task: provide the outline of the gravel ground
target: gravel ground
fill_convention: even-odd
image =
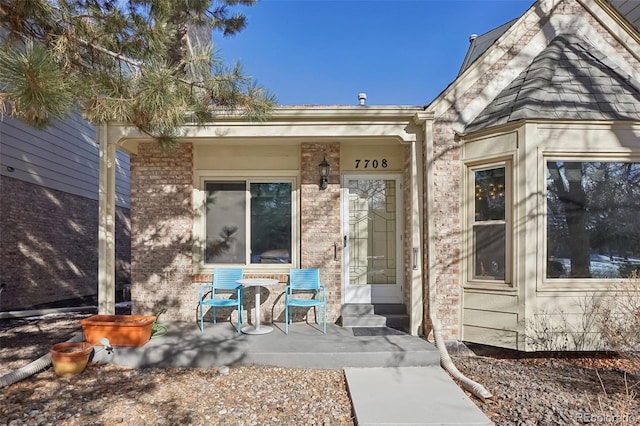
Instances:
[[[0,425],[228,425],[354,425],[351,402],[348,395],[344,373],[339,370],[291,369],[258,366],[221,368],[132,369],[118,366],[91,364],[81,374],[68,378],[58,378],[50,368],[22,381],[9,385],[0,391]],[[88,315],[66,315],[54,317],[0,323],[0,377],[13,369],[18,368],[46,354],[52,344],[67,340],[80,329],[78,320]]]
[[[488,348],[475,348],[475,357],[455,357],[454,361],[459,370],[468,377],[482,383],[493,395],[493,399],[482,402],[476,398],[471,398],[496,425],[576,425],[587,424],[640,425],[640,366],[624,359],[620,359],[608,354],[570,354],[564,353],[527,355],[514,352],[489,350],[489,355],[481,355]]]
[[[227,425],[355,425],[344,373],[340,370],[317,370],[264,367],[233,367],[228,369],[132,369],[111,365],[92,364],[80,375],[65,379],[57,377],[51,368],[4,388],[0,392],[0,425]],[[454,362],[464,374],[483,384],[495,397],[484,402],[470,397],[496,425],[564,425],[597,424],[640,425],[640,398],[636,397],[640,383],[640,368],[629,361],[602,354],[563,355],[559,354],[527,355],[472,346],[476,356],[454,356]],[[67,340],[80,329],[78,320],[90,314],[67,315],[0,322],[0,376],[31,362],[47,352],[52,344]]]

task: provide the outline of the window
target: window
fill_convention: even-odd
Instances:
[[[204,180],[204,186],[206,197],[206,222],[205,226],[206,240],[204,251],[205,264],[292,264],[292,199],[293,181],[267,181],[252,179],[250,180]]]
[[[573,278],[625,278],[640,267],[640,163],[626,162],[558,161],[546,161],[547,211],[546,238],[547,258],[546,277],[550,279]]]
[[[506,208],[507,204],[507,166],[503,165],[478,167],[471,170],[472,192],[474,196],[471,206],[471,244],[472,250],[470,270],[472,280],[482,280],[506,282],[508,278],[507,272],[508,268],[507,257],[508,232],[507,223],[508,213]]]

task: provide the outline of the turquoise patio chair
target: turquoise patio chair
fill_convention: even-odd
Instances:
[[[212,311],[212,322],[216,324],[216,308],[225,307],[235,307],[238,312],[237,330],[240,334],[240,328],[243,321],[243,286],[236,281],[243,278],[243,268],[215,268],[213,274],[212,284],[206,284],[201,286],[199,295],[200,325],[201,333],[204,329],[204,312],[206,307],[211,307]],[[228,296],[226,297],[215,297],[217,296]]]
[[[319,269],[290,269],[289,282],[285,290],[285,333],[288,334],[288,329],[289,325],[292,321],[292,307],[314,308],[314,315],[316,323],[319,324],[319,308],[323,308],[323,333],[326,333],[326,319],[327,315],[326,294],[326,290],[324,286],[320,285],[319,276]],[[303,297],[293,297],[297,292],[298,296],[302,293],[311,293],[311,296]]]

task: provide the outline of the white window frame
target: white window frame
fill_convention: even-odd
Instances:
[[[246,171],[199,171],[195,173],[194,179],[195,183],[193,201],[193,233],[194,237],[193,256],[194,273],[212,273],[214,268],[235,267],[242,267],[248,273],[288,273],[290,268],[299,266],[300,237],[299,232],[300,227],[299,210],[299,173],[295,171]],[[250,243],[251,239],[250,212],[250,194],[247,190],[247,213],[246,217],[247,241],[246,264],[221,264],[205,263],[206,230],[206,195],[205,182],[212,181],[244,181],[249,185],[253,183],[270,183],[277,182],[290,183],[292,188],[291,235],[291,263],[283,264],[251,263]]]
[[[465,263],[466,273],[465,286],[469,288],[500,290],[511,290],[513,286],[513,263],[514,259],[513,252],[513,232],[512,228],[514,183],[513,176],[513,162],[512,157],[497,159],[487,159],[480,162],[467,163],[465,171],[466,183],[466,212],[465,221],[466,259]],[[474,231],[477,226],[503,224],[505,228],[505,266],[504,279],[485,279],[475,276],[475,244]],[[505,215],[504,220],[483,221],[480,225],[475,220],[475,173],[496,168],[505,168]]]

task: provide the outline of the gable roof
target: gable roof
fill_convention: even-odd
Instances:
[[[497,125],[526,118],[551,119],[622,120],[640,120],[640,84],[620,74],[604,55],[593,46],[576,36],[566,34],[555,37],[542,52],[536,56],[528,67],[491,101],[487,107],[464,129],[466,133]]]
[[[502,25],[479,36],[472,35],[470,38],[470,45],[459,71],[458,76],[468,69],[471,65],[477,59],[501,36],[506,32],[517,19],[514,19]],[[640,33],[640,1],[636,0],[605,0],[610,4],[619,12],[621,16],[625,19]]]
[[[464,72],[473,62],[493,44],[493,42],[508,30],[508,28],[518,19],[514,19],[488,32],[478,36],[474,34],[469,37],[470,44],[458,74],[458,76]]]

